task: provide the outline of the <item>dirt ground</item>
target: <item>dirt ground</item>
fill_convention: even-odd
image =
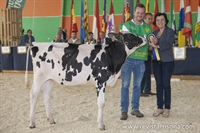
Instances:
[[[170,118],[164,118],[160,116],[156,118],[151,115],[156,108],[156,96],[144,97],[140,97],[140,111],[145,114],[143,118],[137,118],[130,114],[131,110],[130,109],[128,119],[125,121],[120,120],[120,99],[121,79],[118,80],[114,87],[110,87],[106,89],[106,103],[104,109],[104,123],[106,127],[106,131],[100,131],[97,127],[97,117],[96,90],[92,84],[88,84],[83,86],[73,87],[62,86],[56,83],[54,85],[50,100],[53,116],[56,123],[55,125],[50,125],[46,118],[45,110],[42,93],[40,93],[35,110],[35,115],[36,129],[29,129],[29,114],[30,110],[29,93],[31,86],[29,88],[25,88],[24,79],[24,74],[8,73],[0,73],[0,133],[97,133],[95,132],[103,133],[115,133],[119,132],[126,133],[130,132],[145,133],[156,133],[154,132],[163,133],[200,133],[200,81],[196,80],[184,80],[176,82],[171,82],[172,90],[172,106]],[[155,81],[152,81],[152,91],[155,92]],[[33,75],[29,74],[30,83],[32,84]],[[129,90],[132,90],[132,84]]]

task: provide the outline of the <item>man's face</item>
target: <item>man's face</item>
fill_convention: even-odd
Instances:
[[[60,35],[56,35],[56,39],[59,40],[61,39],[61,36]]]
[[[93,34],[89,34],[88,37],[89,40],[92,40],[93,38]]]
[[[152,15],[147,15],[144,19],[145,22],[149,25],[153,24],[152,23],[152,19],[153,19]]]
[[[60,26],[58,29],[58,32],[62,32],[62,28]]]
[[[105,38],[105,33],[101,32],[100,33],[100,38],[103,38],[101,39]]]
[[[76,33],[72,32],[71,35],[71,36],[74,40],[76,37]]]
[[[142,22],[144,18],[145,14],[145,8],[138,7],[135,9],[134,16],[134,21]]]

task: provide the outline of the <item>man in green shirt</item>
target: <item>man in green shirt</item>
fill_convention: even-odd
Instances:
[[[147,60],[148,54],[148,44],[147,44],[142,47],[139,48],[130,55],[129,56],[125,62],[122,67],[121,76],[122,81],[121,96],[121,111],[122,113],[120,119],[125,121],[128,117],[127,112],[128,112],[129,100],[129,90],[131,75],[133,72],[134,78],[133,82],[132,101],[131,99],[132,109],[131,114],[136,116],[137,117],[141,117],[145,116],[139,111],[139,104],[141,89],[141,83],[145,69],[144,61]],[[145,6],[142,4],[138,4],[135,8],[133,20],[127,22],[122,25],[119,26],[121,32],[122,31],[127,31],[142,37],[146,38],[147,35],[152,32],[152,31],[151,27],[147,24],[143,22],[143,21],[145,14]]]

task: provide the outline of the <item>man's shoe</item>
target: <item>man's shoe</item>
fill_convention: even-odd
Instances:
[[[148,97],[150,96],[146,93],[141,92],[140,96],[143,97]]]
[[[122,112],[120,119],[121,120],[127,120],[128,117],[127,112]]]
[[[131,114],[132,115],[136,115],[136,117],[144,117],[144,115],[138,110],[134,110],[136,111],[132,111]]]
[[[144,94],[152,95],[156,95],[156,93],[154,93],[150,91],[150,92]]]

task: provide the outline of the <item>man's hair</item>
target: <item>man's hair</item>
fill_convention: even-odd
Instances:
[[[152,13],[146,13],[144,19],[145,17],[145,20],[148,15],[152,16]]]
[[[156,25],[156,18],[159,16],[164,16],[166,24],[165,25],[166,27],[169,21],[167,17],[166,13],[162,13],[158,12],[158,14],[157,12],[154,18],[153,25],[157,26]]]
[[[88,35],[92,35],[94,33],[92,32],[88,32]]]
[[[71,31],[71,33],[73,33],[77,34],[77,32],[75,31]]]
[[[135,12],[137,7],[146,9],[144,5],[140,3],[135,6]]]
[[[55,34],[58,35],[61,37],[61,34],[57,33],[59,34]]]

